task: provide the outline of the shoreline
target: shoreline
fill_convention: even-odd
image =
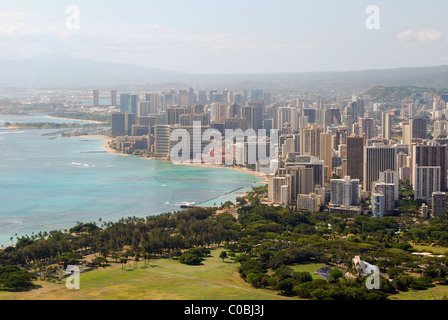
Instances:
[[[53,119],[66,120],[79,121],[88,122],[96,124],[104,124],[107,122],[103,122],[94,120],[89,120],[81,119],[69,118],[59,117],[48,115],[46,115],[44,116]]]
[[[261,174],[261,173],[244,168],[232,166],[218,165],[214,164],[196,163],[191,162],[189,163],[185,163],[175,164],[168,160],[164,159],[159,159],[152,157],[138,156],[122,153],[110,147],[109,143],[115,139],[110,137],[97,135],[82,135],[80,136],[73,136],[70,138],[91,138],[101,140],[105,143],[102,147],[102,149],[106,150],[108,153],[117,155],[126,156],[131,156],[138,157],[142,159],[151,160],[170,162],[174,165],[185,166],[192,166],[204,168],[224,169],[238,171],[238,172],[250,174],[256,177],[262,179],[258,182],[268,183],[268,179],[266,175]]]

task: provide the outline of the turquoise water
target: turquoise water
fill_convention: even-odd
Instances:
[[[220,204],[228,200],[232,201],[243,192],[249,190],[254,183],[261,180],[252,175],[231,170],[188,166],[178,166],[171,163],[103,152],[104,141],[96,138],[63,138],[45,135],[57,131],[53,129],[13,130],[0,127],[0,245],[11,245],[10,237],[28,235],[42,231],[50,231],[54,228],[70,228],[78,222],[96,221],[100,218],[105,221],[116,221],[122,217],[135,216],[141,217],[180,210],[179,205],[183,202],[193,202],[204,205]],[[44,116],[22,116],[0,115],[0,125],[6,122],[75,122],[71,120],[50,119]]]

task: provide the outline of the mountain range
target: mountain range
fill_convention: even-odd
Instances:
[[[167,84],[175,86],[194,86],[208,89],[220,87],[236,89],[241,88],[256,88],[265,89],[275,87],[286,89],[292,87],[300,88],[304,90],[316,90],[320,91],[333,90],[364,91],[376,86],[409,86],[448,87],[448,65],[428,67],[332,72],[281,73],[271,74],[190,74],[176,71],[152,68],[145,68],[130,64],[101,62],[64,55],[41,55],[26,60],[6,59],[0,61],[0,87],[7,88],[15,87],[30,88],[59,87],[112,87],[136,85],[149,85],[153,86]]]

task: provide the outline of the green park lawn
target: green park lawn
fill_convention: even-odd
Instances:
[[[422,252],[430,252],[437,255],[442,254],[444,254],[448,252],[448,248],[446,247],[438,246],[432,245],[434,246],[424,245],[413,245],[413,249],[415,249]]]
[[[80,290],[68,290],[65,286],[65,281],[60,282],[36,281],[36,285],[41,287],[25,292],[0,292],[0,300],[18,300],[22,299],[31,300],[126,300],[265,300],[288,299],[271,290],[254,288],[240,278],[237,269],[238,265],[229,259],[222,261],[218,256],[223,249],[211,250],[211,257],[207,257],[201,266],[188,266],[170,258],[153,259],[148,262],[146,266],[143,260],[134,265],[134,261],[123,269],[121,263],[113,263],[109,266],[81,274],[80,279]]]
[[[291,266],[294,271],[297,272],[306,272],[310,273],[313,279],[324,279],[322,276],[314,274],[318,269],[325,267],[328,267],[324,264],[316,263],[309,263],[305,264],[298,264]]]
[[[448,286],[444,285],[437,285],[424,290],[417,290],[409,289],[408,291],[397,293],[399,294],[394,294],[389,297],[390,300],[438,300],[443,299],[448,296]]]

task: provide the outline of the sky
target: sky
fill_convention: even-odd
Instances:
[[[219,73],[269,73],[337,71],[383,69],[409,67],[434,66],[448,64],[448,23],[446,17],[448,10],[448,0],[436,0],[368,0],[238,0],[220,1],[212,0],[49,0],[0,0],[0,59],[25,59],[44,54],[63,54],[105,62],[130,63],[144,67],[173,70],[196,74]],[[368,6],[376,6],[376,11],[367,11]]]

